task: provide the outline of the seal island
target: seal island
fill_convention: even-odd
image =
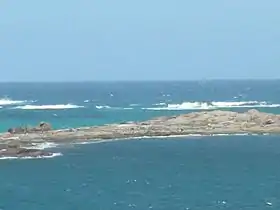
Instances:
[[[32,127],[27,126],[21,127],[9,128],[6,133],[0,134],[0,157],[11,156],[18,157],[29,156],[33,157],[44,156],[52,156],[51,152],[35,149],[27,149],[31,146],[37,143],[77,143],[86,141],[109,140],[138,137],[155,137],[159,136],[163,137],[174,136],[183,136],[195,134],[203,135],[224,134],[280,134],[280,115],[261,112],[252,108],[246,112],[221,111],[221,110],[195,112],[173,116],[166,116],[154,118],[143,122],[126,122],[115,124],[110,124],[99,126],[95,126],[75,128],[56,130],[52,128],[51,124],[42,121],[38,126]]]

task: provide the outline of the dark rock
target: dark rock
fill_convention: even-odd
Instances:
[[[76,132],[77,130],[78,129],[70,128],[67,130],[65,131],[72,132]]]
[[[48,131],[52,130],[52,127],[50,123],[45,122],[41,122],[38,126],[33,127],[29,126],[22,127],[10,128],[8,130],[9,133],[14,134],[23,134],[28,133],[41,132]]]
[[[266,125],[269,125],[274,123],[275,122],[271,119],[269,119],[265,120],[266,121],[262,124]]]
[[[48,155],[51,153],[41,150],[33,149],[19,148],[18,150],[17,148],[16,154],[22,156],[39,156]]]
[[[151,123],[145,122],[140,122],[140,125],[149,125]]]
[[[21,148],[15,145],[13,148],[12,145],[10,145],[5,148],[4,147],[2,148],[1,146],[0,155],[2,157],[35,157],[46,156],[50,156],[53,154],[51,153],[43,150],[33,149]]]
[[[8,131],[9,133],[13,134],[14,133],[14,129],[13,128],[9,128]]]
[[[48,131],[52,130],[52,127],[50,123],[45,122],[41,122],[39,125],[39,127],[40,127],[42,131]]]
[[[9,133],[14,134],[21,134],[25,133],[25,129],[21,127],[17,127],[15,128],[9,128],[8,131]]]

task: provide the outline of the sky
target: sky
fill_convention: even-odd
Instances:
[[[192,0],[117,0],[50,0],[46,1],[30,0],[1,0],[0,7],[0,81],[76,81],[131,80],[189,80],[212,79],[261,79],[280,78],[280,0],[265,1],[261,0]]]

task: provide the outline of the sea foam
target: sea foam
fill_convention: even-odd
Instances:
[[[17,109],[30,110],[54,110],[69,109],[84,108],[84,106],[80,106],[71,104],[59,104],[55,105],[27,105],[14,107],[13,109]]]
[[[159,103],[154,104],[152,105],[159,106],[163,106],[167,104],[165,102],[161,102]]]
[[[12,156],[4,157],[0,157],[0,160],[4,160],[15,159],[45,159],[52,158],[60,156],[62,156],[62,153],[53,153],[52,155],[48,156],[39,156],[35,157],[31,156],[18,157]]]
[[[34,143],[30,146],[26,147],[23,148],[30,149],[35,149],[42,150],[50,148],[53,148],[58,146],[58,144],[50,142],[45,142],[43,143]]]
[[[280,107],[280,104],[273,104],[263,101],[262,102],[256,101],[249,101],[229,102],[224,102],[215,101],[211,102],[184,102],[180,104],[167,104],[166,106],[156,107],[147,108],[143,108],[141,109],[154,110],[208,110],[222,108],[254,108],[267,107],[269,108]]]
[[[0,98],[0,104],[1,106],[14,105],[27,103],[28,101],[17,100],[13,100],[8,98]]]
[[[102,105],[98,106],[99,105],[95,106],[97,110],[98,109],[110,109],[111,107],[107,105],[100,106]]]
[[[102,105],[98,105],[94,107],[96,107],[96,109],[106,109],[121,110],[131,110],[134,108],[130,107],[113,107],[106,105],[100,106]]]

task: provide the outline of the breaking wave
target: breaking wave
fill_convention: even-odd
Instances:
[[[164,102],[162,102],[160,103],[152,104],[156,106],[162,106],[167,104]]]
[[[30,110],[56,110],[69,109],[84,108],[84,106],[80,106],[71,104],[59,104],[55,105],[27,105],[14,107],[13,109],[17,109]]]
[[[97,106],[99,105],[95,106],[97,110],[98,109],[110,109],[111,107],[106,105],[102,106]]]
[[[134,108],[130,107],[111,107],[107,105],[101,106],[97,106],[99,105],[95,106],[97,110],[98,109],[107,109],[122,110],[131,110]]]
[[[180,104],[167,104],[167,106],[157,107],[147,108],[143,108],[141,109],[154,110],[205,110],[223,108],[256,108],[267,107],[269,108],[280,107],[280,104],[273,104],[263,101],[264,102],[254,101],[250,101],[230,102],[217,102],[213,101],[215,102],[184,102]]]
[[[42,143],[34,143],[30,146],[26,147],[23,148],[30,149],[35,149],[42,150],[52,148],[54,148],[58,146],[58,144],[50,142],[44,142]]]
[[[47,159],[56,157],[61,156],[62,156],[62,153],[53,153],[52,155],[48,156],[42,156],[34,157],[30,156],[18,157],[12,156],[4,157],[0,157],[0,160],[15,159]]]
[[[14,105],[28,103],[28,101],[17,100],[13,100],[8,98],[0,98],[0,106]]]

